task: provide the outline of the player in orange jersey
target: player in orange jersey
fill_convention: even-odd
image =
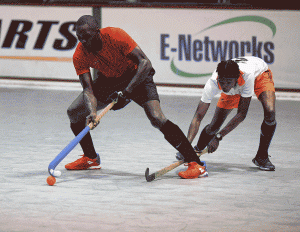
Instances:
[[[73,56],[73,63],[82,85],[83,91],[68,108],[68,114],[71,124],[71,129],[75,135],[79,134],[88,123],[95,123],[97,111],[104,108],[111,101],[109,96],[113,95],[117,92],[122,91],[121,96],[113,108],[115,110],[123,108],[132,100],[141,106],[154,127],[159,129],[163,133],[166,140],[184,156],[186,162],[190,164],[190,171],[182,178],[196,178],[207,174],[204,167],[196,153],[184,134],[179,127],[167,119],[161,110],[159,98],[156,87],[153,81],[153,75],[156,73],[150,61],[134,40],[123,30],[119,28],[110,27],[99,29],[96,20],[91,16],[86,15],[79,18],[76,24],[76,35],[80,41]],[[100,158],[95,149],[89,132],[80,143],[84,153],[83,157],[71,163],[66,165],[66,169],[73,170],[93,168],[99,168],[100,162]],[[90,68],[95,68],[98,72],[97,78],[92,80]]]
[[[253,56],[248,56],[220,62],[211,77],[205,85],[203,94],[189,128],[187,139],[192,143],[199,129],[200,124],[210,105],[212,98],[220,92],[221,96],[217,104],[216,110],[211,122],[202,130],[197,144],[194,150],[202,150],[207,146],[209,152],[214,152],[218,147],[220,142],[225,136],[239,125],[246,117],[252,96],[254,92],[264,108],[264,119],[261,127],[260,142],[256,157],[251,161],[262,170],[271,171],[276,169],[269,159],[268,150],[274,133],[276,128],[275,109],[275,91],[272,73],[265,62],[261,59]],[[220,128],[233,108],[237,108],[237,112],[224,128],[220,130]]]

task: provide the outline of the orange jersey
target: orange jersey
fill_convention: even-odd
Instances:
[[[102,49],[96,54],[89,53],[83,46],[81,42],[77,46],[75,52],[73,56],[73,62],[77,75],[80,75],[85,73],[90,72],[90,68],[94,68],[100,71],[104,76],[109,77],[120,77],[124,73],[129,70],[134,70],[138,67],[134,62],[126,57],[138,44],[123,30],[119,28],[107,27],[99,30],[101,38],[103,45]]]

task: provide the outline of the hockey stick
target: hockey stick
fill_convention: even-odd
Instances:
[[[184,160],[180,160],[180,161],[174,163],[154,173],[149,175],[149,168],[146,169],[145,174],[145,175],[147,182],[150,182],[159,177],[174,169],[184,163]],[[206,147],[201,153],[197,153],[197,154],[199,157],[208,152],[208,150]]]
[[[55,170],[56,166],[71,152],[74,148],[83,138],[93,127],[93,123],[91,123],[85,127],[66,147],[55,157],[53,161],[49,164],[48,169],[49,174],[55,177],[57,177],[61,175],[61,172]],[[96,117],[95,122],[97,124],[98,124],[101,118],[113,107],[116,102],[117,104],[117,98],[114,100],[103,109],[100,114]]]

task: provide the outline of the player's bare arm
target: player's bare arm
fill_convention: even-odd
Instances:
[[[192,143],[194,139],[197,134],[202,120],[206,114],[208,109],[210,105],[210,103],[205,103],[200,100],[200,101],[189,128],[187,137],[189,142]]]
[[[233,130],[246,118],[250,104],[252,97],[248,97],[248,98],[241,97],[240,100],[237,111],[237,113],[222,130],[218,132],[223,136],[221,137],[223,137]]]
[[[149,73],[152,68],[152,66],[151,62],[141,49],[139,46],[136,46],[131,53],[128,54],[128,57],[135,62],[138,66],[137,71],[131,82],[129,84],[125,90],[127,93],[131,93],[134,88],[140,84]]]
[[[88,124],[92,122],[94,123],[94,127],[92,128],[96,127],[95,121],[97,114],[97,101],[94,95],[92,87],[92,78],[90,72],[89,72],[79,75],[79,77],[81,84],[83,88],[83,93],[85,104],[90,113],[91,114],[87,117],[86,124]]]
[[[247,115],[247,114],[250,104],[252,97],[245,98],[241,97],[240,100],[238,107],[237,113],[222,130],[221,130],[217,133],[220,134],[222,138],[232,131],[233,130],[242,122],[243,122]],[[219,140],[215,137],[213,137],[213,138],[208,145],[208,149],[209,153],[216,151],[219,145]]]

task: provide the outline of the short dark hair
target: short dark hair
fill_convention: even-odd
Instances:
[[[98,30],[99,28],[99,26],[96,19],[93,16],[89,15],[84,15],[80,17],[76,23],[76,29],[80,26],[88,24],[90,28],[91,28],[95,30]]]
[[[222,61],[218,64],[217,68],[216,72],[217,71],[219,76],[227,78],[235,78],[237,79],[239,77],[240,73],[239,67],[237,63],[232,60],[228,60],[226,61]]]

